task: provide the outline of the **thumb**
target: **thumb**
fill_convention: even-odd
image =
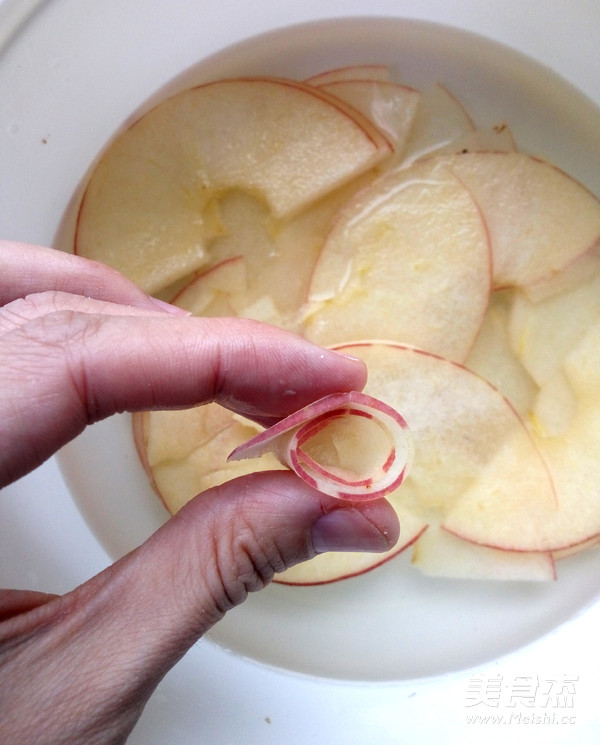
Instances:
[[[190,626],[194,623],[198,634],[202,634],[228,610],[244,601],[248,593],[262,589],[277,573],[327,551],[359,551],[382,552],[391,548],[397,541],[399,529],[396,513],[386,500],[376,500],[358,505],[325,496],[286,470],[256,473],[236,479],[200,495],[185,506],[131,558],[141,566],[151,556],[153,563],[159,554],[164,554],[166,563],[170,565],[167,577],[154,573],[153,580],[165,583],[160,589],[161,597],[170,599],[182,613],[181,594],[189,600]],[[134,586],[141,594],[139,601],[152,602],[147,597],[147,585],[139,585],[139,577],[134,577]],[[174,570],[181,579],[175,584],[170,581]],[[173,546],[178,546],[177,556],[173,555]],[[174,625],[170,632],[178,633]],[[197,615],[201,606],[202,616]]]
[[[31,669],[43,670],[44,686],[36,679],[36,713],[45,732],[68,732],[64,742],[88,742],[90,732],[100,733],[106,726],[122,735],[130,730],[159,680],[178,660],[227,611],[270,582],[274,574],[325,551],[386,551],[394,545],[400,533],[396,513],[385,499],[355,505],[323,495],[285,470],[246,475],[203,493],[187,504],[144,544],[68,595],[48,602],[29,613],[12,619],[11,640],[20,635],[28,639],[12,662],[9,711],[30,710]],[[39,701],[40,691],[47,700]]]
[[[386,551],[396,543],[399,533],[398,519],[391,505],[383,499],[360,504],[346,502],[323,495],[286,470],[255,473],[235,479],[201,494],[186,505],[139,548],[112,567],[111,582],[119,574],[119,586],[126,599],[118,600],[123,614],[127,605],[133,627],[144,626],[144,646],[161,645],[167,639],[183,653],[191,638],[199,638],[230,609],[244,601],[248,594],[266,586],[277,573],[326,551]],[[165,615],[165,608],[176,609]]]

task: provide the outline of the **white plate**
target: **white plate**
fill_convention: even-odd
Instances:
[[[114,130],[156,92],[211,77],[242,72],[303,76],[321,69],[354,62],[375,61],[391,63],[401,80],[417,85],[441,80],[461,99],[481,126],[507,119],[523,149],[548,156],[600,194],[600,113],[589,101],[547,69],[505,48],[462,31],[397,20],[364,19],[282,31],[220,51],[245,35],[324,15],[317,5],[294,8],[266,0],[243,12],[239,3],[175,0],[168,8],[158,0],[146,1],[143,17],[136,2],[123,0],[95,4],[81,0],[47,4],[17,31],[11,25],[0,61],[1,143],[8,170],[2,176],[2,203],[11,207],[0,216],[0,235],[47,243],[53,239],[61,214],[93,158]],[[212,638],[236,654],[217,658],[234,686],[235,677],[274,682],[270,673],[249,673],[244,657],[290,671],[345,680],[408,681],[481,665],[545,635],[597,599],[600,586],[597,553],[561,562],[558,583],[543,586],[493,585],[427,579],[412,571],[402,557],[365,576],[320,588],[270,587],[231,613],[213,630]],[[143,540],[165,517],[140,468],[131,441],[128,417],[118,417],[93,427],[60,454],[60,462],[78,507],[104,547],[114,558]],[[520,27],[510,25],[518,3],[495,3],[498,21],[482,20],[478,2],[446,2],[423,7],[424,16],[483,30],[536,54],[535,27],[545,19],[545,3],[530,4]],[[344,743],[354,736],[341,720],[354,720],[343,700],[358,702],[346,687],[332,691],[319,682],[283,676],[274,683],[285,692],[324,697],[333,707],[328,716],[346,733]],[[593,93],[580,61],[569,68],[565,48],[590,56],[582,21],[575,24],[584,37],[572,39],[569,23],[554,23],[548,33],[566,72]],[[243,741],[234,727],[220,728],[205,724],[203,734],[210,742]],[[415,14],[410,3],[372,2],[369,14]],[[332,2],[326,15],[356,15],[361,3]],[[171,739],[170,730],[156,733],[156,742],[196,742],[195,730],[185,727],[179,740]],[[290,731],[263,729],[265,741],[292,742]],[[178,682],[198,681],[192,654]],[[383,715],[363,691],[370,708],[366,722],[382,735],[371,719]],[[599,14],[582,1],[580,11],[599,22]],[[193,727],[194,718],[173,704],[175,713]],[[540,39],[540,58],[550,61],[553,54]],[[190,706],[189,691],[181,690],[182,706]],[[205,52],[218,52],[202,62]],[[302,719],[305,734],[313,731]],[[202,21],[193,25],[194,11]],[[382,691],[380,700],[392,704]],[[25,104],[35,93],[35,104]]]
[[[600,589],[599,556],[594,552],[559,565],[559,582],[539,585],[436,580],[423,576],[408,565],[409,553],[368,574],[326,586],[295,588],[275,585],[254,596],[219,623],[210,636],[228,649],[267,664],[307,674],[357,680],[402,680],[442,674],[485,662],[523,645],[556,627],[594,597]],[[355,19],[288,28],[243,42],[193,66],[159,93],[158,97],[207,79],[262,73],[302,78],[324,69],[364,61],[390,64],[397,78],[418,88],[442,81],[465,105],[479,127],[509,121],[521,149],[550,158],[600,194],[600,114],[573,89],[533,63],[485,40],[449,28],[412,21]],[[76,500],[101,541],[114,558],[131,549],[159,526],[165,515],[136,459],[128,416],[94,428],[63,452],[60,460]]]

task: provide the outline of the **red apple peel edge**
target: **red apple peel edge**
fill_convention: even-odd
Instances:
[[[300,409],[236,448],[228,457],[228,461],[259,457],[268,452],[273,453],[281,463],[291,469],[300,478],[324,494],[347,501],[368,501],[381,498],[397,489],[407,476],[413,457],[413,442],[406,421],[396,410],[379,400],[360,391],[330,394]],[[329,467],[319,462],[303,449],[304,445],[333,422],[344,417],[357,417],[371,421],[383,430],[389,441],[389,451],[381,453],[380,464],[368,475],[353,474],[349,469]]]

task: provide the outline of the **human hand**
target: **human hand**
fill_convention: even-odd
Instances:
[[[352,506],[320,494],[287,471],[256,473],[208,491],[193,500],[140,547],[64,597],[16,590],[0,592],[0,719],[4,739],[12,745],[104,744],[124,742],[161,677],[226,611],[269,583],[274,573],[327,550],[387,550],[397,541],[399,528],[395,514],[385,499]],[[0,487],[31,470],[92,422],[121,411],[186,406],[214,401],[267,425],[327,393],[363,388],[366,373],[360,362],[314,346],[287,332],[242,319],[195,319],[156,302],[111,269],[49,249],[0,242]]]

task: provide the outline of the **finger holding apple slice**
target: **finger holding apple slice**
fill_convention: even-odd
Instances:
[[[409,424],[417,451],[410,476],[388,495],[402,523],[402,541],[385,555],[327,553],[276,578],[287,584],[324,583],[366,571],[414,544],[413,564],[427,573],[444,576],[542,580],[554,578],[553,560],[598,543],[600,534],[598,439],[598,330],[587,331],[597,320],[597,248],[600,235],[600,203],[588,190],[551,164],[518,152],[507,126],[476,130],[464,107],[440,84],[419,94],[393,82],[386,66],[359,65],[325,72],[304,83],[268,78],[219,81],[176,95],[132,125],[108,150],[93,174],[80,210],[75,250],[117,266],[150,292],[201,271],[175,300],[198,315],[242,315],[298,331],[322,346],[336,346],[368,362],[369,382],[365,392],[399,411]],[[263,444],[270,438],[252,423],[212,404],[192,411],[135,414],[136,444],[154,487],[172,513],[202,490],[251,471],[285,467],[270,453],[250,461],[225,459],[251,437]],[[271,440],[286,466],[300,464],[319,489],[327,472],[339,497],[353,479],[375,493],[368,474],[385,472],[393,439],[364,416],[350,415],[359,422],[358,435],[349,436],[344,417],[326,413]],[[384,118],[374,116],[382,101],[387,109]],[[304,425],[306,438],[293,439]],[[355,438],[349,455],[340,455]]]
[[[309,405],[282,420],[236,448],[228,457],[229,461],[253,458],[272,452],[280,462],[290,468],[302,479],[323,493],[348,501],[367,501],[383,497],[399,488],[408,473],[413,456],[412,440],[405,421],[395,409],[374,397],[356,391],[348,393],[332,394]]]
[[[270,451],[250,460],[226,460],[231,451],[245,443],[261,429],[256,424],[214,403],[188,410],[134,413],[134,436],[141,461],[148,474],[153,487],[170,513],[174,514],[199,493],[239,476],[259,471],[285,468]],[[402,525],[400,541],[391,549],[383,553],[357,552],[330,552],[322,554],[275,577],[276,582],[292,585],[324,584],[364,573],[392,558],[411,545],[427,527],[426,519],[400,498],[401,490],[396,489],[387,495]],[[384,447],[371,450],[372,460],[361,457],[366,466],[386,460],[390,445],[390,438],[383,430],[377,440]],[[394,411],[391,422],[398,433],[400,447],[409,446],[404,425]],[[333,432],[333,449],[325,442],[325,459],[332,455],[335,461],[338,453],[333,452],[340,444],[339,432]],[[334,476],[332,482],[338,494],[342,485],[340,479]],[[397,464],[402,471],[405,456],[398,452]],[[373,490],[363,483],[361,490],[373,498]],[[342,434],[342,450],[348,443],[348,432]],[[362,437],[351,450],[364,447]],[[376,416],[381,415],[381,404],[376,402]],[[332,465],[329,461],[326,465],[328,471]],[[317,440],[317,448],[324,443]],[[346,395],[344,407],[348,405]],[[321,471],[319,479],[323,484]]]

